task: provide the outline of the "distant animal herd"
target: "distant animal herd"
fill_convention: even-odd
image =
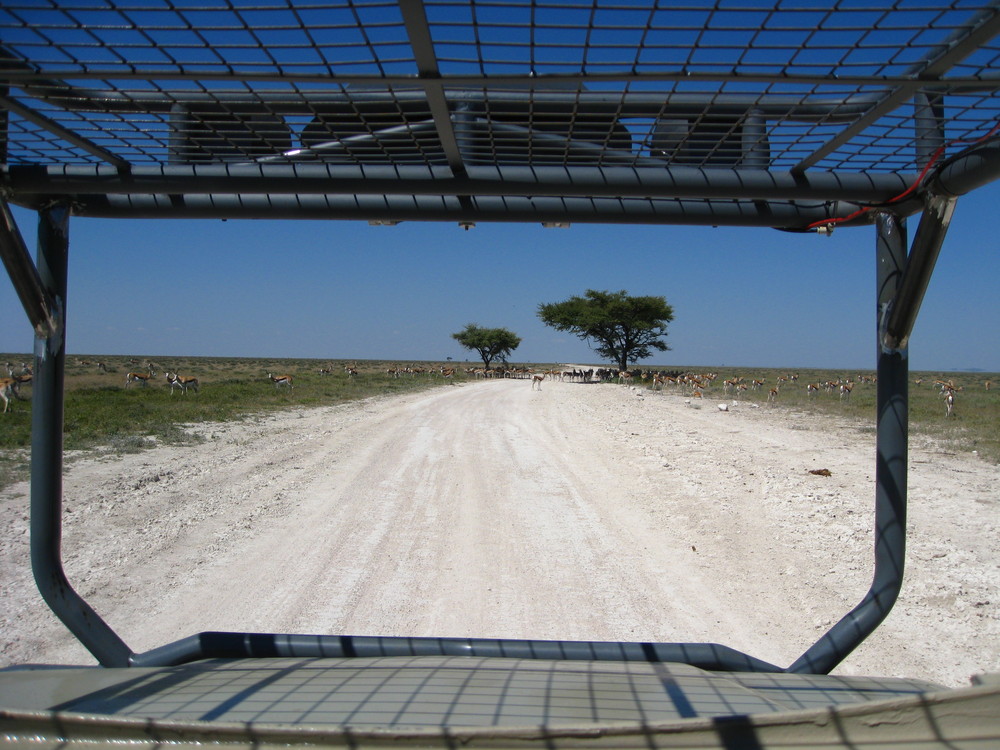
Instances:
[[[582,383],[615,382],[620,384],[643,385],[654,391],[661,391],[667,388],[685,393],[692,398],[704,398],[706,393],[717,387],[718,374],[713,372],[697,373],[636,368],[631,370],[605,368],[535,369],[526,367],[496,366],[460,370],[466,377],[476,379],[521,379],[530,381],[532,390],[540,390],[545,380]],[[147,387],[158,379],[161,371],[172,396],[175,389],[185,396],[190,392],[198,393],[201,385],[197,377],[183,375],[176,371],[162,370],[154,361],[126,360],[127,370],[123,385],[126,390],[134,386]],[[767,392],[766,404],[774,406],[783,390],[801,386],[796,372],[776,376],[774,384],[770,385],[765,378],[749,378],[738,376],[722,381],[722,394],[736,398],[747,392]],[[804,387],[809,398],[824,393],[836,396],[842,401],[849,401],[856,386],[875,385],[876,376],[860,374],[854,378],[845,377],[819,382],[807,382]],[[8,412],[13,400],[21,400],[20,388],[31,383],[33,376],[32,367],[23,362],[18,366],[6,361],[8,377],[0,379],[0,398],[4,403],[3,413]],[[452,366],[391,366],[384,369],[384,375],[393,378],[422,375],[452,378],[460,371]],[[918,378],[912,382],[919,387],[926,382],[940,392],[947,417],[954,416],[957,394],[965,389],[951,380],[928,381]],[[294,374],[266,372],[266,379],[278,389],[294,389]],[[78,366],[96,368],[98,372],[108,374],[108,368],[103,361],[75,360]],[[362,368],[356,363],[342,365],[343,372],[350,378],[357,377]],[[317,369],[320,376],[331,375],[341,368],[330,364]],[[987,380],[982,384],[986,391],[992,390],[992,381]]]

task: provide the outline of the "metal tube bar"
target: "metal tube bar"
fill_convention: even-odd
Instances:
[[[957,198],[936,196],[929,199],[921,217],[898,292],[885,316],[885,329],[881,334],[882,346],[890,350],[905,349],[933,271],[954,212]]]
[[[631,166],[574,165],[570,166],[467,166],[467,178],[452,177],[448,167],[413,165],[359,165],[327,163],[203,164],[134,167],[127,175],[102,165],[48,166],[11,166],[0,172],[0,185],[7,187],[18,204],[28,196],[77,196],[88,194],[188,194],[407,195],[565,196],[595,197],[700,198],[767,200],[886,202],[902,193],[916,178],[916,174],[840,174],[819,171],[797,175],[751,168],[702,168],[681,166],[668,167],[666,161],[635,156]],[[957,166],[948,172],[949,183],[962,170]]]
[[[56,335],[58,322],[54,314],[52,304],[46,294],[41,281],[20,232],[5,200],[0,195],[0,255],[3,259],[4,265],[37,337],[46,338]]]
[[[8,96],[0,96],[0,107],[13,112],[75,146],[119,168],[128,168],[128,162],[60,124],[54,120],[23,105]]]
[[[376,196],[254,195],[103,195],[74,197],[74,212],[79,216],[136,218],[291,219],[331,219],[373,221],[520,222],[550,222],[671,225],[751,226],[801,230],[811,224],[856,213],[856,205],[837,202],[802,207],[792,202],[673,200],[614,199],[472,196],[416,196],[398,195]],[[860,225],[870,223],[869,215],[862,215],[840,226]],[[912,211],[919,210],[920,202],[913,202]],[[906,210],[897,203],[897,210]]]
[[[465,174],[465,161],[457,140],[450,114],[450,108],[442,84],[433,39],[423,3],[415,0],[400,0],[399,7],[424,89],[428,106],[432,115],[442,148],[453,173],[457,176]]]
[[[606,163],[621,163],[630,167],[638,162],[645,164],[648,157],[639,158],[639,154],[623,149],[607,148],[599,143],[570,138],[565,135],[533,129],[529,127],[496,121],[480,117],[469,123],[470,130],[490,139],[494,133],[503,133],[524,138],[525,149],[530,143],[547,144],[577,154],[583,158],[592,157],[595,161],[599,159]],[[657,159],[663,166],[667,166],[669,162]]]
[[[908,353],[905,349],[890,351],[881,346],[880,340],[877,357],[877,422],[874,574],[870,589],[860,603],[836,624],[787,669],[794,673],[828,673],[876,629],[892,609],[901,588],[904,570],[905,550],[908,419]],[[881,211],[877,217],[877,245],[878,331],[882,330],[887,312],[898,292],[906,264],[905,220]]]
[[[520,77],[511,81],[514,90],[484,90],[503,85],[492,76],[444,77],[432,85],[443,87],[445,99],[452,108],[462,103],[514,106],[564,106],[569,113],[582,108],[590,113],[636,117],[660,115],[698,116],[704,113],[740,115],[752,109],[770,118],[792,121],[835,123],[852,122],[884,98],[877,94],[851,94],[843,96],[818,96],[807,99],[793,96],[720,93],[668,93],[577,91],[550,88],[566,82],[566,77]],[[2,71],[0,75],[32,97],[72,111],[169,113],[174,106],[223,105],[233,108],[262,105],[280,114],[315,114],[318,107],[333,105],[349,106],[376,103],[418,107],[425,112],[428,107],[424,83],[408,75],[400,78],[364,76],[337,78],[337,85],[357,84],[360,88],[336,91],[310,91],[306,94],[265,92],[244,93],[187,91],[166,93],[147,91],[123,92],[76,87],[43,79],[36,87],[15,72]],[[329,86],[330,76],[280,76],[273,79],[303,83],[315,80]],[[934,87],[935,81],[891,80],[899,86]],[[745,80],[742,76],[715,75],[703,77],[709,81]],[[581,87],[591,80],[606,78],[589,74],[572,79]],[[988,88],[1000,87],[1000,80],[990,86],[979,77],[968,83]],[[209,80],[220,78],[199,70],[194,79]],[[230,71],[223,77],[228,83],[243,78]],[[162,78],[192,79],[191,74],[166,75]],[[885,87],[890,81],[878,79],[872,85]],[[641,76],[625,75],[621,80],[642,80]],[[115,79],[132,77],[125,71],[110,78]],[[819,77],[813,83],[830,83],[829,78]],[[776,76],[781,83],[789,83],[787,76]],[[683,74],[680,78],[689,83],[692,74]],[[136,76],[146,80],[147,73]]]
[[[437,133],[433,119],[381,129],[374,132],[350,136],[288,151],[284,153],[254,159],[252,164],[297,164],[302,161],[319,160],[339,156],[353,145],[377,145],[381,139],[391,139],[395,136],[408,136],[423,133]]]
[[[925,92],[919,92],[914,97],[915,147],[918,165],[926,166],[946,143],[944,104],[942,96]]]
[[[733,672],[782,672],[779,667],[722,645],[707,643],[641,643],[488,639],[332,636],[217,632],[204,632],[132,657],[131,666],[171,666],[209,658],[325,658],[439,655],[499,658],[609,661],[640,661],[684,663],[706,670]]]
[[[65,354],[65,305],[67,284],[69,207],[64,204],[39,212],[38,257],[39,277],[47,295],[52,300],[58,323],[50,336],[36,338],[35,365],[33,379],[30,508],[30,547],[33,574],[40,593],[53,612],[103,666],[127,666],[130,650],[70,585],[64,572],[61,556],[63,394]]]
[[[931,176],[927,184],[929,190],[936,194],[955,196],[961,196],[1000,178],[1000,138],[995,137],[980,144],[975,145],[944,161]]]
[[[450,74],[441,76],[440,83],[446,87],[480,89],[488,87],[534,88],[582,86],[591,83],[698,83],[723,84],[729,82],[810,86],[828,85],[835,82],[844,86],[913,90],[932,88],[942,92],[995,90],[999,81],[986,75],[945,77],[941,74],[865,75],[861,74],[838,74],[835,79],[821,73],[770,73],[754,71],[724,72],[685,71],[645,71],[529,74]],[[69,85],[71,80],[149,80],[149,70],[60,70],[58,81],[28,67],[23,61],[6,59],[0,75],[33,97],[59,104],[75,101],[74,108],[82,108],[84,100],[104,111],[132,111],[149,106],[162,109],[167,102],[248,101],[246,94],[184,92],[179,100],[172,94],[153,92],[132,92],[127,96],[115,91]],[[296,72],[252,73],[235,71],[220,64],[217,72],[201,68],[193,72],[157,70],[154,77],[161,81],[212,81],[241,82],[249,84],[276,83],[316,84],[365,87],[419,88],[423,84],[410,73],[392,74],[338,73],[334,79],[329,74]],[[814,101],[831,103],[842,102],[844,107],[867,109],[882,98],[878,95],[868,94],[848,99],[829,96],[817,96]],[[264,101],[287,101],[292,98],[288,94],[264,92]],[[772,95],[767,99],[773,102],[790,101],[789,108],[801,103],[801,99]],[[641,94],[633,93],[631,97],[641,101]],[[255,92],[254,101],[262,101]]]

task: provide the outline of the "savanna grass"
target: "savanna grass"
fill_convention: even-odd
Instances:
[[[157,444],[180,444],[197,439],[183,425],[236,420],[249,415],[283,409],[320,406],[441,386],[465,378],[460,368],[453,378],[444,379],[438,370],[444,363],[421,363],[413,368],[424,371],[396,376],[386,373],[391,368],[407,368],[407,364],[386,362],[193,358],[144,358],[135,362],[124,358],[76,357],[66,363],[63,447],[69,451],[99,448],[114,452],[132,452]],[[21,388],[22,400],[16,401],[0,423],[0,444],[5,450],[0,465],[0,487],[26,477],[31,427],[31,385]],[[199,379],[199,392],[172,390],[163,374],[168,371]],[[146,373],[151,362],[157,375],[146,385],[126,384],[126,374],[131,371]],[[267,375],[293,375],[293,388],[277,387]],[[24,361],[27,357],[7,354],[7,361]],[[358,375],[349,375],[345,368],[348,363],[356,368]]]
[[[443,379],[438,370],[453,363],[417,363],[411,367],[424,372],[394,376],[386,371],[409,365],[390,361],[325,361],[304,359],[170,358],[74,357],[66,364],[64,447],[68,450],[102,449],[114,452],[133,452],[155,444],[179,444],[197,439],[183,425],[234,420],[268,411],[326,405],[435,387],[467,379],[460,365],[453,379]],[[842,370],[793,370],[750,368],[697,368],[670,366],[642,368],[678,370],[698,374],[711,372],[717,375],[703,396],[719,400],[736,398],[768,408],[794,409],[855,420],[863,432],[875,429],[876,389],[874,373]],[[948,451],[976,451],[983,460],[1000,464],[1000,386],[987,390],[985,383],[1000,380],[996,374],[914,372],[909,377],[911,434],[931,438]],[[27,476],[30,436],[31,386],[22,387],[22,397],[0,421],[0,445],[5,449],[0,464],[0,487]],[[172,392],[163,374],[168,371],[200,379],[200,392]],[[765,380],[762,389],[725,394],[722,382],[739,376],[748,384],[754,379]],[[151,362],[158,375],[146,386],[124,384],[128,371],[145,372]],[[952,382],[957,389],[954,415],[947,416],[939,382]],[[825,388],[824,383],[853,381],[850,399],[841,398],[838,391]],[[276,387],[267,375],[292,374],[294,388]],[[768,390],[778,384],[783,377],[774,406],[767,404]],[[28,361],[25,355],[0,355],[8,361]],[[807,383],[820,383],[819,393],[808,395]],[[346,365],[356,366],[358,375],[348,375]],[[549,364],[534,367],[548,370]]]
[[[672,367],[662,369],[679,370],[696,374],[713,373],[717,376],[703,395],[709,398],[722,400],[736,398],[741,401],[759,404],[762,408],[795,409],[857,421],[863,431],[875,430],[877,388],[874,371],[840,370],[800,370],[749,368],[700,368]],[[1000,377],[995,373],[911,372],[908,379],[910,434],[932,439],[946,450],[957,452],[975,452],[983,459],[994,464],[1000,463]],[[748,385],[753,379],[765,380],[761,389],[725,394],[723,386],[724,380],[742,377]],[[953,415],[947,416],[941,382],[953,384],[957,388]],[[838,388],[826,389],[825,384],[848,381],[854,384],[849,397],[842,398]],[[778,385],[780,389],[772,407],[767,402],[769,389]],[[811,396],[806,390],[809,383],[820,384],[820,390]],[[779,386],[779,378],[787,378]]]

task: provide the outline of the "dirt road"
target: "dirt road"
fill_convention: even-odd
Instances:
[[[162,447],[141,454],[76,460],[67,468],[64,557],[71,582],[136,652],[204,630],[392,635],[718,642],[786,666],[864,595],[871,577],[874,434],[864,426],[773,408],[703,402],[640,388],[548,382],[533,391],[528,381],[505,381],[458,385],[423,393],[198,428],[206,442],[194,447]],[[899,675],[963,686],[974,673],[1000,670],[999,468],[919,444],[911,448],[909,566],[903,596],[885,625],[838,669],[839,673]],[[27,569],[27,488],[19,485],[0,505],[0,580],[3,586],[0,643],[3,662],[93,663],[43,608]],[[808,473],[829,468],[829,478]]]

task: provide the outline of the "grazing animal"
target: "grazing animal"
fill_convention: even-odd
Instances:
[[[277,387],[285,386],[292,390],[293,387],[293,380],[292,376],[287,374],[275,376],[268,372],[268,377],[275,385]]]
[[[180,389],[185,396],[188,389],[192,389],[197,393],[199,390],[199,381],[196,377],[182,376],[174,373],[166,372],[165,376],[171,388],[171,396],[175,387]]]
[[[544,373],[539,374],[532,374],[532,382],[531,386],[532,390],[535,390],[537,384],[537,389],[541,390],[542,383],[545,377]]]
[[[946,417],[952,416],[954,411],[955,397],[955,390],[950,388],[944,390],[943,394],[946,407]]]
[[[132,384],[138,383],[144,386],[148,385],[150,380],[156,377],[152,372],[147,373],[133,372],[129,372],[126,376],[125,388],[128,388]]]
[[[15,378],[4,378],[0,380],[0,397],[4,402],[4,406],[3,413],[7,413],[9,408],[11,399],[16,398],[20,398],[18,391],[19,385],[19,381]]]

